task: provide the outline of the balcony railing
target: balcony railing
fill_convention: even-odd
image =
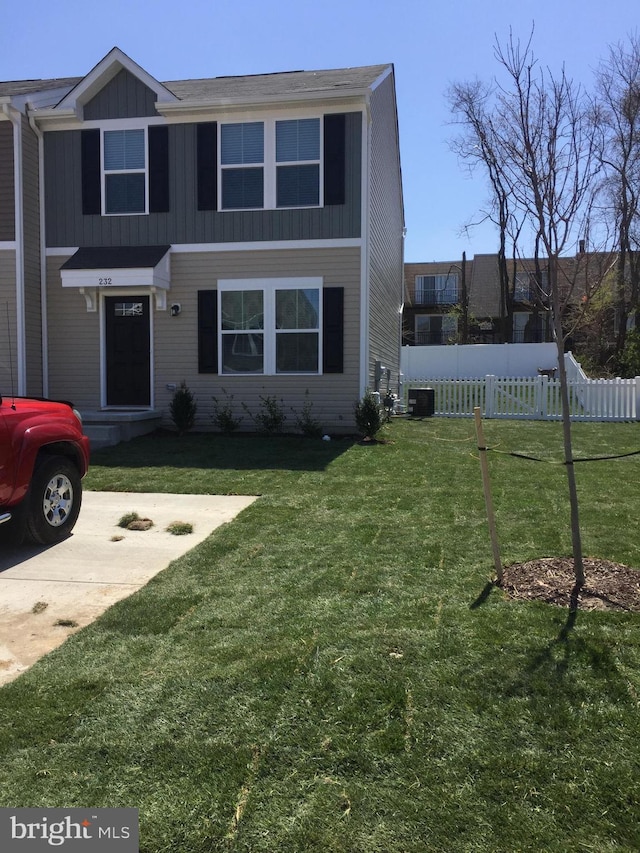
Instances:
[[[415,344],[420,346],[429,345],[445,345],[454,342],[456,337],[456,331],[440,331],[420,331],[416,333],[415,340]]]
[[[417,288],[414,293],[414,305],[419,306],[450,305],[459,304],[460,298],[459,288],[456,286],[451,286],[440,290],[432,289],[423,289]]]

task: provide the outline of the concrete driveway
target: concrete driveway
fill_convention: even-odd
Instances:
[[[85,491],[80,515],[72,536],[58,545],[46,548],[0,546],[0,685],[11,681],[41,657],[62,643],[68,636],[91,622],[115,602],[132,594],[171,562],[205,539],[217,527],[231,520],[257,498],[250,496],[217,496],[96,492]],[[132,531],[119,528],[118,523],[124,514],[131,512],[153,521],[153,527],[145,531]],[[177,536],[167,532],[166,527],[177,520],[193,525],[193,533]]]

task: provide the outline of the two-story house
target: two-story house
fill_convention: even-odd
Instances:
[[[199,428],[210,428],[215,398],[225,394],[255,410],[266,395],[297,411],[309,399],[315,417],[328,432],[352,430],[354,403],[371,387],[380,361],[397,377],[400,354],[404,224],[394,74],[391,64],[336,70],[159,82],[116,47],[85,76],[70,82],[55,103],[25,103],[22,120],[29,128],[39,187],[42,269],[39,301],[43,319],[43,390],[51,396],[72,399],[87,417],[167,417],[174,389],[184,380],[197,399]],[[24,288],[21,296],[27,306],[37,296]]]

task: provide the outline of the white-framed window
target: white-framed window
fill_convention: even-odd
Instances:
[[[219,317],[219,354],[220,374],[316,374],[320,372],[322,361],[321,344],[322,278],[224,280],[218,281]]]
[[[220,133],[221,197],[222,209],[239,209],[262,208],[264,204],[264,122],[245,122],[243,123],[222,124]]]
[[[453,341],[457,334],[457,317],[440,313],[439,315],[416,315],[415,320],[415,343],[418,345],[442,345],[447,344]]]
[[[276,207],[295,207],[318,206],[320,201],[320,118],[276,120]]]
[[[147,214],[148,182],[147,153],[147,133],[146,128],[104,130],[102,134],[102,146],[103,214],[108,215],[139,214]]]
[[[323,124],[319,117],[273,118],[249,122],[219,123],[219,210],[226,210],[318,207],[323,204],[323,167],[321,154],[323,142]]]
[[[449,274],[427,275],[417,275],[415,281],[415,300],[416,304],[426,305],[447,304],[455,304],[459,301],[458,280],[458,273],[447,273]]]

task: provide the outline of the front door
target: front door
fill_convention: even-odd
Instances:
[[[105,297],[106,320],[105,325],[106,357],[106,402],[108,406],[150,406],[150,321],[148,296],[137,296],[133,297]]]

